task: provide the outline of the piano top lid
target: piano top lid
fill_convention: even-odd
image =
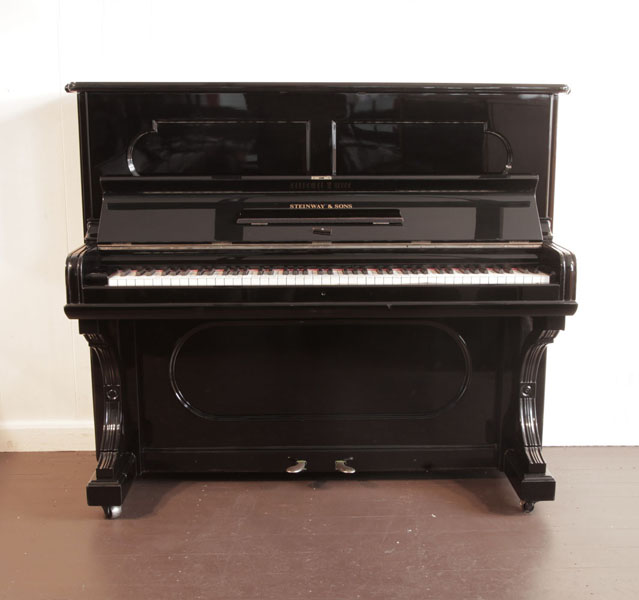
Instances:
[[[449,93],[516,94],[528,93],[539,94],[549,94],[570,93],[569,86],[562,84],[501,84],[479,83],[351,83],[288,82],[282,83],[271,82],[253,83],[231,82],[70,82],[64,87],[67,92],[216,92],[224,91],[271,92],[396,92]]]
[[[166,186],[200,184],[200,178],[229,178],[242,183],[237,189],[243,190],[248,178],[326,179],[363,178],[376,186],[382,179],[432,177],[537,176],[538,183],[535,195],[539,217],[552,217],[557,94],[569,91],[565,85],[460,83],[325,83],[88,82],[68,84],[67,91],[77,92],[82,173],[85,232],[95,228],[101,216],[104,179],[116,177],[139,178],[163,177]]]

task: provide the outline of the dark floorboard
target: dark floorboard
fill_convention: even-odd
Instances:
[[[500,475],[456,479],[400,478],[273,480],[144,480],[134,483],[120,520],[105,521],[101,509],[86,507],[83,488],[95,465],[91,453],[0,454],[0,599],[51,600],[85,598],[94,600],[197,599],[283,600],[304,598],[333,600],[472,599],[631,599],[639,597],[639,448],[553,448],[544,452],[558,483],[557,501],[539,504],[531,515],[522,514],[508,482]]]

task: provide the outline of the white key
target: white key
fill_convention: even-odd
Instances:
[[[373,270],[369,269],[367,269],[366,278],[366,284],[367,286],[371,286],[375,285],[375,276]]]
[[[460,271],[459,269],[455,268],[453,270],[454,275],[453,276],[453,283],[459,285],[461,285],[465,283],[465,274]]]
[[[507,273],[500,273],[494,272],[494,274],[496,278],[496,283],[500,285],[509,284],[510,282],[510,275]]]
[[[529,270],[521,268],[523,269],[519,269],[519,272],[522,273],[523,277],[523,284],[533,284],[534,282],[534,275],[528,271]]]
[[[333,273],[328,276],[329,278],[329,285],[334,286],[340,285],[339,284],[339,276],[336,271],[337,270],[333,269]]]

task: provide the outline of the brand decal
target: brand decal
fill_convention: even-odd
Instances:
[[[320,210],[325,209],[352,209],[353,207],[352,203],[293,203],[289,204],[289,209],[316,209]]]

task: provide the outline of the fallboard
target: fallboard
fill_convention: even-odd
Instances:
[[[411,178],[341,178],[314,182],[307,179],[283,178],[105,178],[102,182],[104,193],[97,238],[99,244],[178,244],[320,242],[540,242],[542,237],[535,198],[538,180],[536,176],[466,177],[464,176]]]

